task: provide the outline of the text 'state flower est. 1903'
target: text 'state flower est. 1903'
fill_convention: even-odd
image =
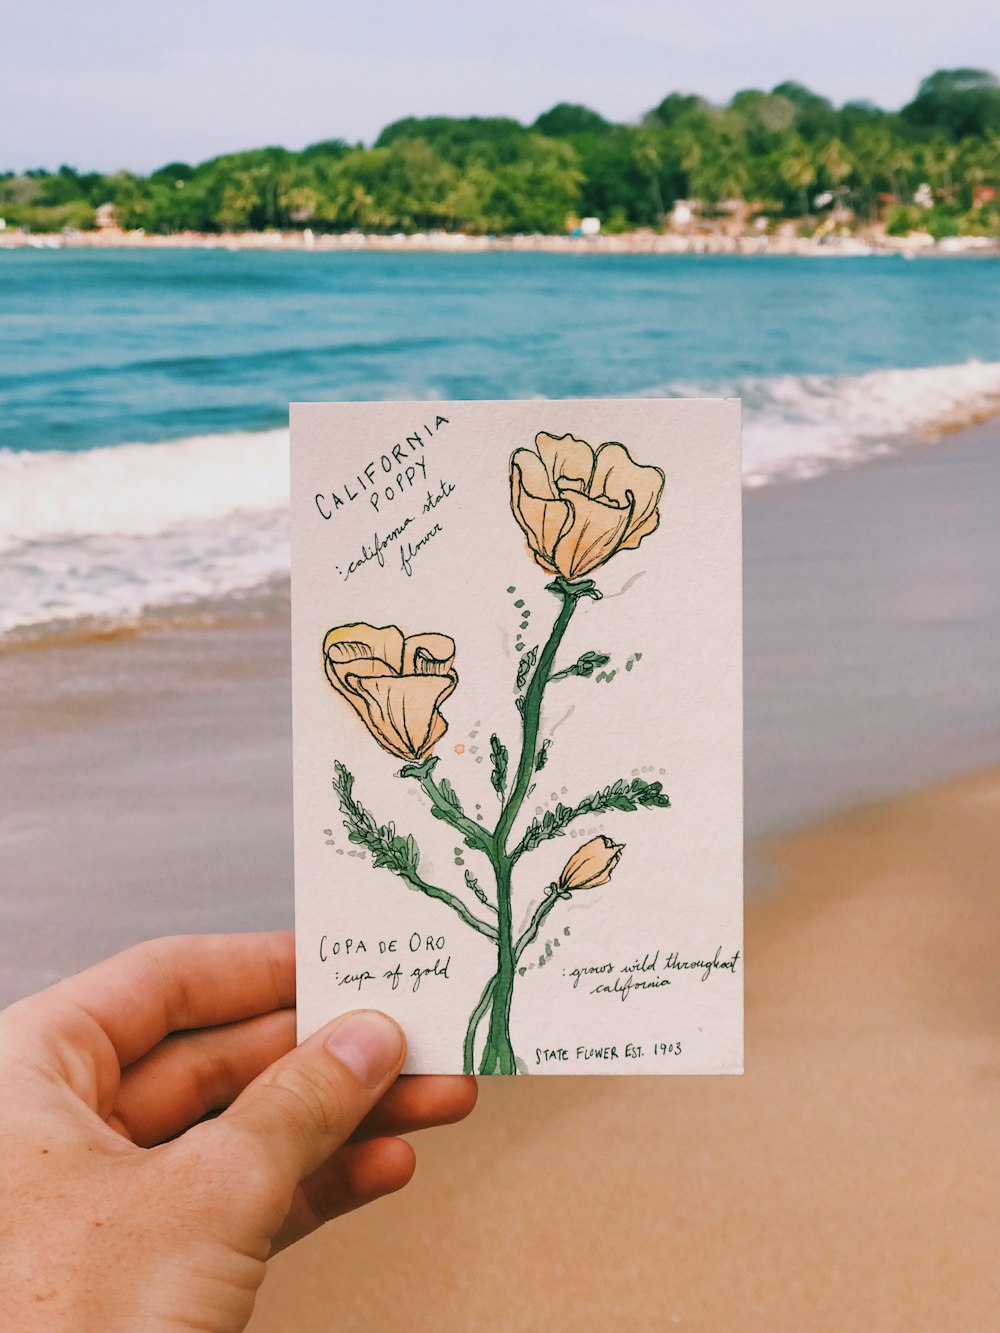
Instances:
[[[577,579],[597,569],[619,550],[634,548],[657,527],[664,477],[661,469],[636,463],[625,446],[616,442],[603,443],[596,451],[587,443],[570,434],[558,437],[539,432],[534,450],[518,449],[511,458],[511,507],[538,565],[567,579]]]
[[[610,839],[602,835],[594,838],[575,851],[566,864],[560,876],[558,887],[564,893],[595,888],[607,883],[624,850],[624,844],[616,844]]]
[[[425,759],[448,728],[439,710],[459,682],[453,667],[456,645],[450,637],[434,632],[405,637],[397,626],[375,627],[360,622],[333,628],[325,636],[323,647],[326,676],[333,688],[351,704],[381,747],[398,757],[411,762]]]

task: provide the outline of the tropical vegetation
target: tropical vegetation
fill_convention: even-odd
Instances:
[[[796,82],[739,92],[723,107],[695,95],[671,92],[636,124],[613,123],[586,106],[560,103],[528,125],[506,117],[410,117],[386,126],[371,146],[328,138],[297,152],[276,146],[226,154],[195,165],[174,161],[144,176],[126,170],[105,174],[70,167],[0,174],[0,215],[8,225],[39,231],[87,229],[102,221],[154,233],[282,229],[383,232],[441,230],[476,234],[562,231],[576,219],[593,215],[610,232],[661,227],[678,201],[693,201],[706,218],[739,212],[775,223],[784,218],[819,220],[834,213],[860,223],[882,219],[894,233],[923,228],[935,235],[1000,232],[1000,81],[987,70],[947,68],[924,78],[911,102],[894,112],[857,100],[839,106]]]

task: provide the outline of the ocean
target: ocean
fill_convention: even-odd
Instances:
[[[838,259],[520,254],[265,253],[218,250],[0,252],[0,635],[40,631],[85,617],[126,621],[161,609],[250,594],[287,574],[287,404],[292,400],[737,395],[743,399],[746,487],[782,486],[913,447],[1000,410],[1000,264],[973,260]]]

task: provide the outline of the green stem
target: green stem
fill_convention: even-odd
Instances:
[[[547,895],[537,907],[529,924],[518,940],[514,952],[514,958],[516,963],[529,944],[536,938],[545,919],[560,899],[570,897],[568,893],[560,892],[557,885],[553,884],[547,889]]]
[[[398,875],[414,889],[446,904],[454,910],[463,921],[491,940],[497,941],[497,930],[491,925],[482,921],[471,912],[460,899],[448,891],[428,883],[413,872],[396,871]]]
[[[558,891],[557,884],[549,885],[546,896],[538,905],[529,924],[519,938],[513,950],[513,959],[515,966],[530,943],[536,938],[545,919],[559,901],[569,895]],[[492,1000],[497,981],[495,974],[489,980],[469,1020],[463,1051],[463,1072],[472,1073],[475,1069],[474,1049],[476,1032]]]
[[[556,655],[581,595],[590,595],[573,589],[572,585],[557,582],[549,587],[562,599],[562,605],[550,635],[537,661],[525,694],[522,712],[522,748],[515,782],[501,813],[494,836],[496,846],[504,857],[508,837],[529,788],[536,760],[542,704],[545,688],[549,681]]]
[[[470,1017],[463,1047],[463,1073],[470,1074],[475,1073],[475,1054],[474,1050],[476,1033],[480,1023],[486,1011],[489,1006],[496,980],[495,976],[491,976],[487,983],[477,1004]]]
[[[455,807],[446,797],[434,779],[433,773],[438,761],[436,757],[417,764],[410,764],[401,769],[401,775],[415,778],[442,819],[462,834],[469,844],[488,855],[492,852],[492,840],[486,830]]]
[[[517,1071],[509,1031],[509,1019],[514,985],[515,965],[512,936],[511,864],[502,852],[497,852],[494,859],[497,888],[498,910],[497,970],[493,982],[489,1029],[480,1069],[482,1074],[513,1074]]]
[[[514,860],[506,851],[508,838],[530,787],[537,757],[543,697],[553,671],[555,658],[580,598],[601,596],[590,580],[574,583],[560,577],[547,587],[561,599],[561,607],[549,636],[536,662],[524,696],[521,712],[522,742],[516,778],[502,808],[492,839],[490,854],[496,875],[498,917],[497,970],[493,980],[489,1028],[479,1072],[486,1074],[516,1074],[516,1064],[509,1031],[510,1012],[513,995],[516,960],[512,931],[511,879]]]

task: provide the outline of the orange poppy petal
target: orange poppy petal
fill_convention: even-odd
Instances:
[[[341,693],[345,693],[344,668],[355,668],[367,661],[383,663],[389,670],[398,673],[403,669],[403,635],[396,626],[376,627],[360,622],[334,628],[327,632],[323,645],[326,673],[331,684]]]
[[[554,488],[558,489],[560,483],[573,483],[573,488],[585,491],[589,489],[594,469],[595,455],[590,445],[571,434],[558,437],[543,432],[536,435],[535,444],[539,455]]]
[[[651,533],[659,526],[660,516],[658,509],[654,510],[637,528],[633,520],[619,549],[633,549],[638,547],[643,538]]]
[[[524,488],[534,496],[544,499],[558,499],[558,493],[541,459],[535,451],[522,448],[515,451],[511,459],[511,469],[518,468]]]
[[[525,484],[525,476],[518,456],[528,452],[520,449],[514,456],[511,467],[511,504],[514,515],[538,561],[555,571],[552,561],[552,554],[562,532],[570,520],[570,511],[567,502],[562,499],[550,499],[533,493]]]
[[[597,568],[610,558],[619,547],[628,528],[632,512],[631,506],[618,508],[606,501],[599,501],[574,492],[566,492],[566,503],[570,506],[571,518],[554,549],[553,560],[559,573],[570,579],[581,577]]]
[[[354,678],[354,682],[367,710],[367,722],[370,730],[382,747],[406,761],[423,759],[448,727],[438,711],[441,704],[454,690],[459,679],[456,674],[444,675],[376,676]]]
[[[664,474],[659,468],[635,463],[625,446],[616,442],[609,442],[601,445],[597,452],[591,491],[593,498],[607,497],[618,503],[633,502],[633,515],[621,547],[634,547],[642,537],[635,537],[638,529],[643,528],[643,536],[655,528],[656,522],[646,526],[657,510],[664,486]]]
[[[450,671],[454,661],[456,650],[454,640],[444,634],[430,632],[407,637],[404,641],[402,675],[431,674],[443,675]]]

